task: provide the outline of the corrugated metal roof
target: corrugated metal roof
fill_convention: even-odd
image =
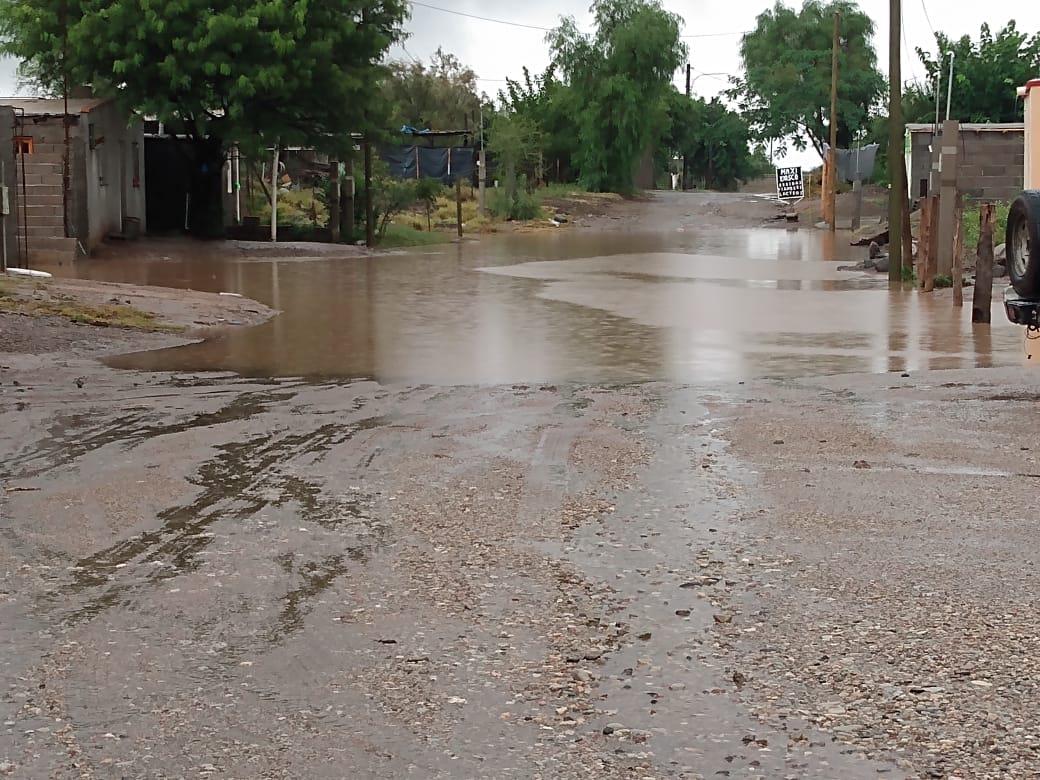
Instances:
[[[26,116],[63,116],[65,112],[64,100],[60,98],[21,98],[17,97],[7,98],[0,97],[0,105],[24,111]],[[106,98],[70,98],[68,102],[69,115],[88,113],[111,100]]]
[[[961,123],[960,128],[961,132],[1024,132],[1025,127],[1024,123]],[[934,132],[934,125],[929,123],[907,123],[906,130],[912,133],[919,132]]]

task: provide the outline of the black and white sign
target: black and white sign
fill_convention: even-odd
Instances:
[[[805,198],[804,183],[802,173],[802,169],[799,167],[776,168],[777,195],[778,199],[785,200],[789,199],[798,200]]]

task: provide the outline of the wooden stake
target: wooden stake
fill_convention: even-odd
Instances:
[[[937,198],[929,195],[922,203],[922,216],[919,243],[919,275],[922,291],[931,293],[934,289],[936,261],[934,256],[935,252],[935,225],[937,206]]]
[[[951,276],[953,287],[953,300],[956,307],[963,307],[963,197],[958,194],[956,200],[954,233],[953,262]]]
[[[463,235],[462,208],[461,178],[456,175],[455,180],[456,208],[457,216],[457,234],[460,240]]]
[[[330,183],[328,204],[329,224],[331,241],[337,243],[341,240],[340,207],[339,203],[340,195],[339,168],[339,162],[337,158],[331,158],[328,163]]]
[[[375,245],[375,219],[373,193],[372,152],[370,142],[366,139],[363,144],[365,188],[365,212],[366,246],[370,248]]]
[[[994,223],[995,219],[994,208],[992,204],[982,204],[980,211],[980,236],[977,255],[976,277],[973,301],[972,322],[987,324],[991,323],[994,249]]]

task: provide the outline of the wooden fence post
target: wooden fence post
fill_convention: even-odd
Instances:
[[[994,208],[992,204],[982,204],[980,211],[980,236],[977,255],[976,278],[973,299],[972,322],[991,324],[992,308],[993,266],[994,252],[994,223],[995,219]]]
[[[462,208],[461,176],[455,176],[455,183],[456,204],[457,220],[457,234],[460,240],[463,235]]]
[[[963,307],[963,245],[964,241],[963,218],[964,213],[963,196],[957,193],[954,214],[955,221],[954,228],[954,239],[951,277],[953,286],[953,302],[955,307]]]
[[[920,285],[923,292],[930,292],[934,290],[935,276],[934,272],[935,264],[932,248],[933,244],[932,238],[935,226],[935,200],[934,196],[928,196],[922,202],[920,231],[918,247],[918,264]]]

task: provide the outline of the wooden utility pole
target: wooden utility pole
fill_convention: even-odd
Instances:
[[[829,116],[830,130],[830,146],[828,152],[828,162],[829,178],[827,197],[830,216],[830,230],[835,232],[837,223],[836,204],[837,174],[837,156],[836,151],[838,122],[837,115],[838,81],[840,30],[840,12],[835,11],[834,16],[833,41],[832,48],[831,101]]]
[[[370,248],[374,246],[375,242],[374,205],[372,194],[372,166],[371,145],[367,138],[364,142],[364,165],[365,187],[366,246]]]
[[[889,252],[890,256],[889,275],[890,282],[901,282],[903,263],[903,243],[898,237],[904,228],[904,209],[908,211],[905,163],[903,154],[905,130],[902,109],[901,52],[901,0],[890,0],[889,127],[888,162],[890,183],[889,214]]]
[[[682,161],[682,173],[681,190],[685,191],[687,189],[688,167],[687,157],[684,153]],[[692,86],[691,79],[691,74],[692,68],[690,63],[686,64],[686,73],[685,94],[688,99],[691,98],[691,90]]]
[[[977,253],[976,276],[973,299],[972,322],[987,324],[991,323],[994,249],[994,208],[992,204],[983,204],[980,209],[980,236]]]
[[[330,236],[332,243],[338,243],[341,239],[340,189],[339,162],[338,158],[331,158],[328,163],[330,184],[329,190],[328,207]]]

